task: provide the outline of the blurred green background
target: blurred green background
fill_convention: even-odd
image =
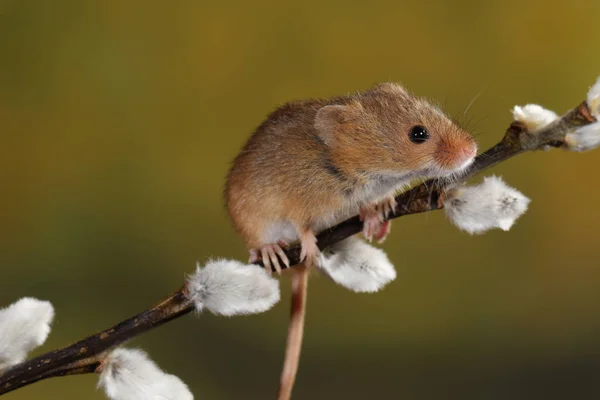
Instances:
[[[580,103],[600,72],[598,45],[600,2],[446,1],[295,2],[265,1],[243,2],[174,1],[168,2],[54,0],[50,1],[0,0],[0,304],[5,305],[25,295],[51,300],[58,311],[53,331],[42,351],[62,346],[137,313],[178,287],[197,262],[212,256],[247,258],[242,240],[233,232],[222,204],[222,186],[230,160],[269,111],[286,100],[343,94],[386,80],[401,81],[418,94],[435,98],[477,135],[482,150],[498,141],[511,120],[509,109],[516,104],[536,102],[561,113]],[[454,229],[440,212],[401,218],[384,246],[398,269],[398,279],[379,294],[355,295],[316,275],[311,281],[306,341],[294,398],[510,399],[591,398],[600,395],[600,270],[598,261],[600,188],[596,185],[600,151],[578,154],[555,151],[524,155],[494,169],[533,200],[529,211],[509,233],[497,231],[473,237]],[[162,368],[181,377],[199,399],[274,399],[282,360],[288,312],[289,282],[283,277],[283,300],[267,314],[229,319],[205,315],[180,319],[130,342],[147,350]],[[103,399],[94,375],[47,380],[7,395],[7,399]],[[479,95],[465,117],[462,112]]]

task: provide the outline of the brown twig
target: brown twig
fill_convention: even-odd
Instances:
[[[91,373],[95,372],[101,364],[107,351],[138,335],[188,313],[193,310],[193,304],[185,294],[185,289],[181,288],[151,308],[110,328],[81,340],[69,346],[49,352],[15,366],[0,376],[0,395],[4,394],[47,378],[60,376]]]
[[[51,377],[97,372],[107,352],[117,346],[138,335],[193,311],[193,303],[187,298],[184,286],[153,307],[110,328],[81,340],[67,347],[49,352],[15,366],[0,376],[0,395]],[[517,121],[512,123],[499,143],[477,157],[474,163],[464,175],[462,181],[466,180],[482,171],[521,153],[551,147],[563,147],[566,134],[578,127],[595,121],[584,102],[560,119],[536,134],[529,133],[525,126]],[[396,197],[397,206],[391,219],[407,215],[431,211],[443,208],[444,180],[430,180]],[[363,222],[356,216],[322,232],[317,236],[319,248],[322,250],[361,231]],[[292,266],[299,263],[300,248],[295,246],[285,250]]]

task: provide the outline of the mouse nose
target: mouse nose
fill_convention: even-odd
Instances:
[[[472,163],[477,153],[477,146],[474,144],[470,144],[465,146],[458,152],[460,155],[458,159],[459,161],[457,169],[461,170],[465,168]]]
[[[470,145],[472,146],[468,146],[463,149],[462,152],[466,159],[467,158],[472,158],[476,156],[477,152],[477,146],[475,145]]]
[[[441,168],[453,172],[459,171],[467,167],[472,163],[477,152],[477,145],[472,139],[468,138],[457,140],[454,137],[453,140],[448,140],[440,142],[440,148],[436,155],[437,155],[437,161]]]

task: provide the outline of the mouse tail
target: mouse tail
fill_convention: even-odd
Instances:
[[[306,266],[300,266],[294,273],[292,277],[292,287],[291,310],[290,320],[284,361],[277,398],[279,400],[286,400],[290,399],[295,380],[300,358],[303,337],[307,295],[308,273]]]

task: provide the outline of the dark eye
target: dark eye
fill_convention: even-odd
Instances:
[[[426,128],[420,125],[416,125],[410,129],[409,135],[409,139],[414,143],[419,144],[423,143],[427,141],[430,135]]]

